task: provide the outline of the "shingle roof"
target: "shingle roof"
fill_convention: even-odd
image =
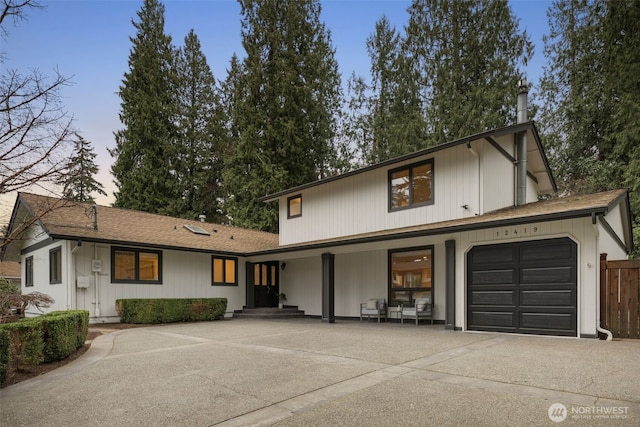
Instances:
[[[58,239],[77,240],[192,250],[210,252],[229,253],[241,255],[249,252],[269,250],[278,247],[278,235],[259,231],[165,216],[132,210],[97,205],[97,229],[94,229],[94,217],[92,204],[75,202],[44,196],[27,193],[19,193],[19,202],[24,203],[31,213],[41,217],[40,221],[51,237]],[[184,225],[198,226],[208,231],[210,235],[195,234],[184,227]]]
[[[0,261],[0,277],[9,278],[21,278],[21,268],[19,262],[9,261]]]
[[[603,192],[546,200],[519,206],[505,208],[477,216],[419,225],[360,234],[347,237],[334,238],[299,244],[293,244],[279,247],[278,251],[283,252],[298,249],[307,249],[330,246],[360,243],[379,240],[387,240],[405,238],[423,235],[435,235],[511,225],[591,216],[592,214],[601,215],[605,214],[611,209],[622,199],[627,197],[627,190],[622,189]]]

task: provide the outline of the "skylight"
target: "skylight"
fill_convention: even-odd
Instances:
[[[193,225],[189,225],[185,224],[184,227],[190,231],[195,234],[206,235],[210,235],[210,233],[204,229],[198,226]]]

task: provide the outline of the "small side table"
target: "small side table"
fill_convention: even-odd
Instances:
[[[392,306],[387,308],[387,320],[395,319],[396,321],[400,321],[401,319],[402,311],[402,307],[400,306]]]

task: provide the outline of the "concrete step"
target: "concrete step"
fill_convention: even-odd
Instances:
[[[305,317],[304,311],[299,310],[297,306],[285,306],[281,309],[274,307],[246,308],[246,307],[241,310],[235,310],[233,314],[233,318],[253,318],[266,319],[273,318],[271,319],[280,318],[294,318]]]

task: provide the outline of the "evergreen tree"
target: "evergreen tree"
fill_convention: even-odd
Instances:
[[[532,55],[533,47],[526,32],[519,32],[518,22],[505,0],[414,0],[409,9],[409,22],[406,29],[407,55],[418,76],[428,124],[429,141],[424,142],[426,146],[438,144],[488,129],[504,126],[514,122],[518,80],[524,75],[519,66],[524,66]]]
[[[547,63],[541,83],[543,104],[541,133],[550,153],[550,160],[563,193],[584,193],[622,187],[631,188],[630,199],[636,239],[640,239],[640,182],[637,177],[640,173],[640,133],[638,123],[640,115],[640,87],[638,78],[640,67],[640,0],[628,0],[611,2],[602,0],[562,0],[554,3],[548,11],[550,34],[544,38]]]
[[[90,142],[84,139],[77,131],[75,135],[73,155],[70,158],[67,167],[67,173],[59,179],[58,184],[63,186],[63,198],[81,202],[95,202],[91,194],[96,193],[106,196],[102,184],[95,180],[93,176],[98,173],[99,169],[95,161],[96,154],[94,152]]]
[[[235,127],[239,133],[239,138],[234,144],[225,164],[224,179],[230,194],[229,213],[236,225],[277,232],[277,212],[274,206],[269,206],[257,200],[262,196],[326,176],[330,173],[335,129],[334,113],[338,110],[341,97],[340,80],[329,33],[320,21],[320,5],[318,0],[305,0],[286,2],[275,0],[241,0],[243,46],[247,54],[243,64],[243,73],[236,82],[236,87],[241,87],[241,97],[235,100]]]
[[[367,48],[371,61],[373,100],[369,103],[373,106],[371,122],[373,127],[371,134],[373,138],[367,163],[374,163],[402,155],[420,149],[426,137],[426,124],[419,94],[419,77],[411,60],[402,47],[403,42],[396,29],[392,28],[387,18],[383,17],[376,25],[375,33],[367,39]]]
[[[180,114],[179,123],[179,136],[181,144],[177,147],[176,172],[179,179],[180,197],[176,210],[179,216],[187,218],[197,218],[202,212],[206,213],[208,221],[219,223],[225,222],[226,218],[222,211],[221,202],[224,198],[222,182],[222,158],[225,142],[224,124],[220,99],[213,74],[202,51],[198,36],[192,30],[185,38],[184,47],[179,51],[178,64],[178,72],[180,85],[178,89],[178,102]]]
[[[164,33],[164,6],[157,0],[146,0],[138,14],[139,22],[132,22],[137,32],[131,39],[133,45],[129,58],[129,71],[125,73],[119,94],[122,101],[120,116],[124,129],[115,132],[116,147],[109,152],[115,159],[112,170],[117,188],[115,206],[171,215],[179,214],[175,201],[181,197],[176,169],[178,129],[177,100],[177,82],[175,62],[175,50],[171,43],[171,37]]]

